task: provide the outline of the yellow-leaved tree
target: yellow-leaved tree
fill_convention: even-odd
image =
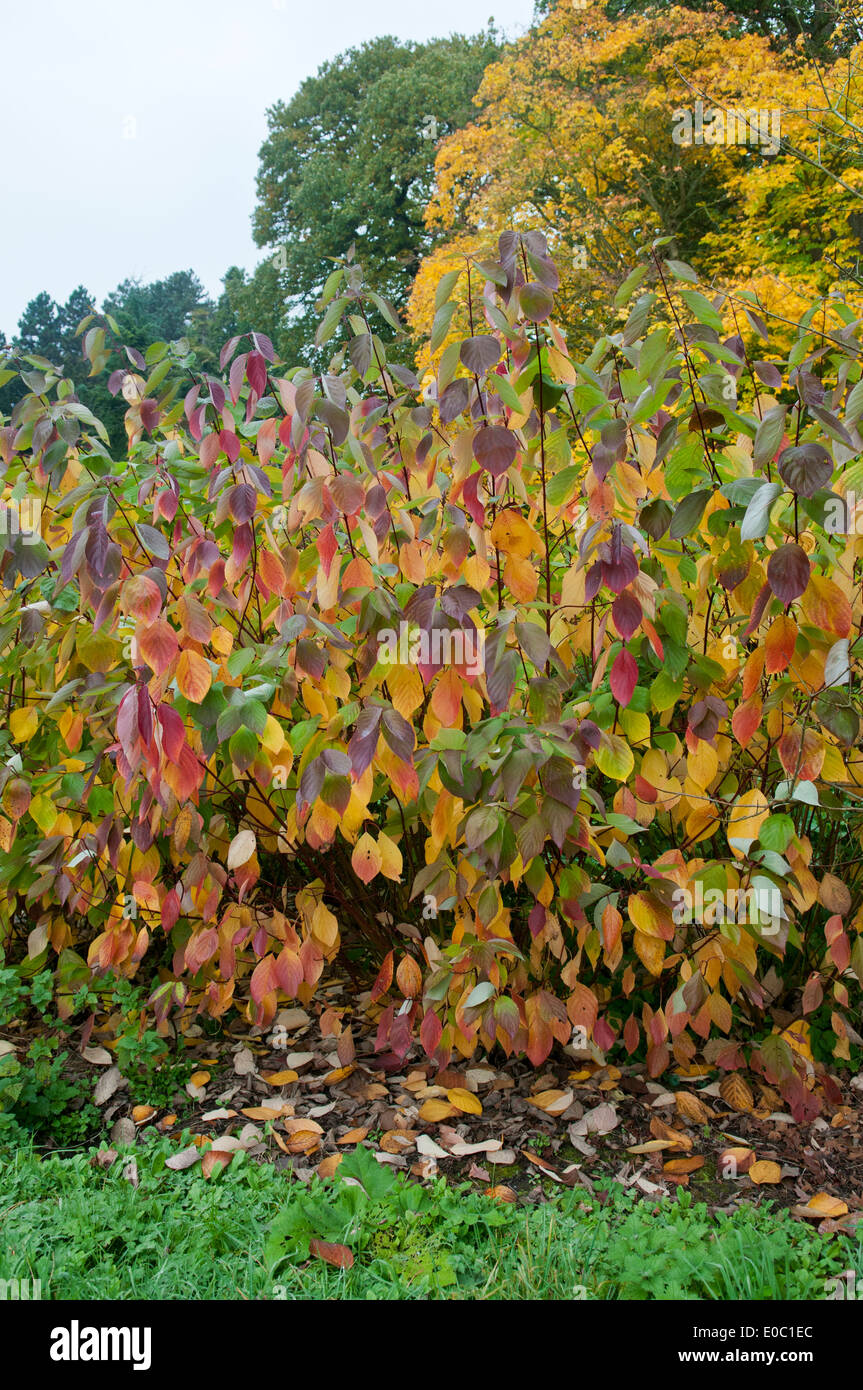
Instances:
[[[853,218],[863,181],[855,147],[831,136],[841,127],[837,107],[860,103],[859,52],[816,70],[803,51],[778,53],[764,37],[739,33],[727,12],[697,13],[682,8],[609,20],[599,0],[580,10],[561,0],[548,16],[487,69],[476,101],[481,108],[474,123],[441,142],[436,165],[436,188],[426,213],[431,226],[449,228],[450,236],[422,265],[414,287],[409,316],[417,333],[427,332],[434,316],[434,288],[443,272],[464,265],[464,256],[489,254],[500,226],[544,227],[561,276],[558,302],[562,321],[580,343],[605,330],[613,294],[645,241],[668,235],[670,256],[691,263],[706,282],[752,292],[759,307],[795,322],[814,296],[857,290],[843,269],[860,252]],[[433,339],[436,349],[470,329],[465,302]]]

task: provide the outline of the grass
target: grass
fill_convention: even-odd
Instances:
[[[176,1146],[159,1137],[101,1169],[86,1155],[40,1157],[25,1147],[0,1158],[0,1279],[40,1279],[43,1298],[245,1299],[705,1299],[806,1300],[826,1297],[826,1280],[852,1268],[863,1282],[863,1243],[819,1236],[800,1222],[765,1205],[713,1216],[686,1191],[671,1199],[647,1202],[616,1186],[594,1198],[579,1190],[555,1190],[540,1205],[498,1203],[467,1187],[406,1183],[362,1149],[345,1158],[339,1173],[354,1179],[302,1185],[268,1164],[255,1164],[240,1153],[220,1175],[204,1181],[199,1167],[177,1173],[164,1166]],[[310,1238],[345,1243],[356,1257],[352,1268],[340,1269],[308,1255]],[[137,1188],[123,1173],[132,1155],[137,1164]]]

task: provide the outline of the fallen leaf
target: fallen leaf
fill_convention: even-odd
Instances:
[[[156,1113],[156,1108],[146,1105],[138,1105],[132,1108],[132,1119],[136,1125],[143,1124]]]
[[[705,1160],[703,1156],[693,1156],[671,1159],[663,1164],[663,1172],[671,1175],[682,1174],[688,1174],[698,1170],[704,1166]]]
[[[517,1195],[513,1189],[506,1185],[495,1185],[485,1190],[485,1195],[494,1200],[509,1203],[517,1203]]]
[[[781,1166],[774,1162],[763,1160],[758,1160],[747,1170],[751,1181],[757,1185],[766,1184],[775,1184],[781,1181]]]
[[[587,1111],[580,1120],[574,1122],[571,1128],[573,1133],[578,1136],[585,1136],[591,1133],[602,1135],[613,1131],[619,1123],[619,1118],[613,1105],[604,1102]]]
[[[110,1131],[111,1143],[119,1145],[128,1145],[135,1142],[136,1134],[136,1128],[134,1122],[128,1117],[122,1117],[115,1122]]]
[[[242,1047],[234,1055],[234,1070],[237,1075],[247,1075],[254,1074],[257,1069],[257,1065],[255,1057],[248,1048]]]
[[[453,1087],[447,1091],[447,1097],[451,1105],[462,1113],[482,1115],[482,1105],[478,1097],[462,1087]]]
[[[216,1173],[229,1165],[233,1157],[233,1153],[225,1150],[213,1148],[204,1153],[202,1160],[202,1172],[205,1179],[209,1179]]]
[[[117,1150],[110,1148],[104,1148],[98,1150],[96,1154],[91,1158],[90,1162],[96,1166],[102,1168],[110,1167],[113,1162],[117,1159],[118,1155]]]
[[[106,1103],[121,1085],[127,1084],[120,1071],[116,1065],[112,1065],[99,1078],[94,1089],[93,1100],[96,1105],[102,1105]]]
[[[520,1149],[521,1154],[532,1163],[558,1182],[562,1182],[563,1180],[552,1165],[538,1155],[532,1153],[528,1150]]]
[[[691,1092],[685,1091],[678,1091],[674,1098],[678,1111],[687,1119],[694,1123],[700,1124],[707,1123],[713,1116],[713,1112],[695,1095]]]
[[[729,1073],[719,1084],[719,1092],[722,1098],[733,1110],[743,1113],[751,1111],[754,1105],[754,1098],[750,1088],[742,1076],[737,1073]]]
[[[368,1127],[353,1128],[335,1141],[340,1145],[355,1144],[359,1143],[367,1137],[369,1131]]]
[[[734,1177],[748,1173],[756,1160],[755,1152],[751,1148],[740,1146],[725,1148],[719,1155],[718,1159],[719,1177]]]
[[[354,1064],[352,1064],[335,1069],[324,1076],[323,1080],[325,1085],[335,1085],[349,1077],[356,1069]]]
[[[351,1268],[354,1263],[354,1256],[350,1249],[344,1245],[315,1239],[309,1242],[310,1254],[327,1262],[339,1268],[346,1269]]]
[[[392,1154],[403,1153],[416,1145],[417,1131],[393,1129],[385,1132],[380,1139],[380,1147],[384,1152]]]
[[[165,1164],[169,1169],[176,1171],[182,1171],[192,1166],[200,1161],[200,1155],[196,1146],[193,1144],[166,1159]]]
[[[286,1085],[298,1080],[298,1076],[297,1071],[290,1069],[280,1071],[271,1073],[261,1073],[261,1079],[265,1081],[268,1085],[275,1087]]]
[[[342,1160],[343,1155],[339,1154],[331,1154],[322,1160],[315,1170],[320,1178],[330,1178],[334,1176],[337,1169]]]
[[[420,1119],[430,1123],[434,1123],[459,1113],[455,1106],[446,1101],[431,1099],[424,1102],[418,1113]]]
[[[211,1080],[211,1073],[205,1070],[201,1070],[193,1073],[190,1078],[190,1083],[196,1087],[203,1087]]]
[[[468,1143],[461,1141],[453,1143],[450,1147],[450,1153],[455,1156],[464,1156],[479,1153],[491,1154],[500,1151],[503,1146],[501,1140],[491,1139],[474,1143]]]
[[[819,1192],[810,1198],[806,1206],[794,1207],[795,1214],[818,1219],[826,1217],[835,1220],[848,1214],[849,1209],[846,1203],[840,1199],[835,1198],[824,1192]]]
[[[418,1152],[425,1157],[437,1159],[445,1159],[450,1157],[450,1154],[433,1141],[429,1135],[421,1134],[417,1137],[416,1144]]]
[[[689,1135],[682,1131],[672,1128],[657,1116],[653,1116],[650,1122],[650,1131],[655,1138],[665,1140],[673,1147],[688,1150],[692,1148],[693,1141]]]
[[[572,1104],[574,1097],[572,1090],[568,1089],[564,1091],[553,1089],[543,1091],[528,1097],[528,1103],[538,1108],[547,1114],[554,1116],[560,1115]]]
[[[321,1125],[312,1119],[304,1116],[285,1117],[282,1122],[282,1127],[287,1134],[293,1134],[302,1131],[311,1132],[319,1136],[323,1135],[324,1131]]]

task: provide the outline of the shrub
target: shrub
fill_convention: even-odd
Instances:
[[[840,300],[814,306],[794,330],[791,353],[770,357],[769,332],[751,298],[703,295],[690,268],[653,248],[617,293],[622,322],[578,362],[551,319],[557,275],[541,234],[506,232],[491,255],[441,279],[432,348],[445,338],[459,276],[471,308],[471,337],[446,348],[435,379],[421,383],[368,328],[368,303],[397,329],[397,318],[349,258],[327,280],[318,347],[343,334],[325,375],[277,367],[269,340],[255,333],[224,345],[221,380],[198,372],[184,345],[159,344],[114,370],[108,384],[127,399],[128,459],[111,459],[102,428],[45,361],[7,362],[29,389],[0,433],[8,517],[42,503],[42,535],[5,534],[1,662],[7,703],[0,836],[5,941],[54,972],[61,1015],[94,971],[134,977],[146,957],[157,975],[150,1001],[160,1020],[243,1007],[266,1028],[283,998],[307,1001],[339,950],[354,974],[374,962],[378,1045],[402,1059],[415,1037],[438,1062],[496,1047],[539,1063],[575,1033],[582,1055],[644,1052],[650,1074],[705,1060],[735,1069],[758,1038],[754,1063],[806,1113],[807,1019],[818,1014],[821,1053],[850,1059],[862,966],[858,884],[860,544],[855,528],[863,399],[855,321]],[[111,360],[116,324],[93,319],[81,326],[94,372]]]

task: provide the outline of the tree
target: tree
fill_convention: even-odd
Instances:
[[[398,306],[404,305],[419,258],[434,243],[435,235],[424,223],[424,210],[431,192],[436,142],[465,124],[473,112],[473,98],[485,67],[499,50],[492,27],[482,35],[403,44],[390,37],[378,38],[323,65],[287,103],[280,102],[268,112],[269,135],[261,150],[253,228],[257,244],[273,248],[248,285],[245,302],[272,309],[273,269],[279,286],[276,345],[293,362],[309,350],[317,320],[313,307],[334,262],[355,243],[370,285]]]
[[[82,340],[77,331],[82,320],[94,311],[93,297],[82,287],[78,287],[62,305],[43,291],[28,303],[19,321],[18,332],[9,347],[17,353],[40,356],[59,368],[74,384],[79,399],[106,425],[113,446],[117,452],[125,452],[126,438],[123,421],[127,404],[111,394],[101,371],[91,375],[91,367],[82,350]],[[191,337],[205,339],[213,307],[196,275],[188,269],[147,284],[129,278],[123,282],[105,299],[103,308],[116,322],[115,346],[123,345],[142,353],[151,343]],[[0,411],[7,414],[24,392],[20,380],[13,380],[0,389]]]
[[[191,269],[174,273],[163,279],[146,284],[134,279],[124,280],[104,301],[103,310],[117,321],[121,341],[140,350],[159,340],[172,341],[185,337],[200,336],[203,326],[208,322],[213,306],[197,276]]]
[[[844,13],[857,0],[722,0],[722,8],[732,18],[741,33],[750,32],[769,39],[775,48],[794,46],[800,40],[816,52],[823,51],[831,34]],[[607,14],[613,19],[671,10],[676,0],[609,0]],[[688,8],[703,12],[716,9],[715,0],[689,0]],[[554,6],[554,0],[535,0],[536,18],[544,18]]]
[[[705,279],[749,289],[768,307],[780,303],[801,312],[813,295],[831,292],[842,278],[822,254],[826,243],[838,261],[846,259],[856,240],[847,219],[854,196],[838,192],[830,171],[843,168],[843,152],[834,145],[821,150],[822,167],[808,168],[784,155],[790,141],[816,156],[817,131],[807,113],[825,102],[820,78],[790,55],[776,53],[765,36],[738,33],[727,15],[674,8],[610,20],[600,2],[576,10],[562,0],[539,25],[488,68],[478,95],[480,111],[470,125],[441,142],[428,218],[431,230],[447,234],[420,268],[409,314],[416,332],[426,331],[434,313],[433,295],[439,274],[486,245],[487,229],[510,222],[545,229],[561,273],[560,317],[583,344],[603,330],[617,288],[640,247],[656,235],[670,238],[670,254],[692,263]],[[452,324],[451,337],[467,330],[464,312]]]

